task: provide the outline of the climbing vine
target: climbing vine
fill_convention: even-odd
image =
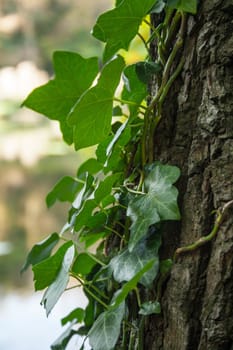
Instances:
[[[69,325],[59,339],[50,347],[54,350],[65,349],[72,336],[79,335],[83,337],[83,344],[80,349],[84,349],[87,341],[94,350],[129,349],[143,349],[143,338],[144,324],[148,315],[160,313],[160,287],[163,276],[170,270],[172,261],[159,259],[163,221],[181,219],[177,203],[178,191],[174,185],[181,174],[177,167],[161,163],[154,158],[154,133],[163,116],[163,106],[171,86],[182,70],[184,63],[182,48],[185,40],[187,15],[196,13],[197,0],[184,1],[180,0],[116,0],[115,8],[100,15],[92,31],[94,37],[105,43],[101,68],[98,64],[98,58],[84,58],[77,53],[60,51],[54,53],[53,60],[55,77],[46,84],[34,90],[22,104],[59,122],[64,141],[78,150],[96,144],[96,156],[85,161],[78,169],[75,177],[65,176],[55,186],[47,196],[46,201],[49,208],[57,201],[66,201],[71,204],[66,223],[60,233],[53,233],[32,248],[23,267],[23,271],[32,265],[36,290],[46,289],[42,301],[48,315],[67,288],[70,278],[76,279],[78,286],[82,286],[88,300],[86,309],[78,308],[62,319],[62,325]],[[148,54],[145,60],[127,66],[122,56],[118,54],[120,49],[128,50],[131,42],[138,35]],[[150,27],[150,37],[144,37],[138,29],[143,22]],[[152,60],[149,49],[152,42],[157,48],[157,60]],[[148,94],[148,86],[155,81],[156,88],[152,96]],[[150,19],[150,15],[156,13],[161,20],[155,25]]]

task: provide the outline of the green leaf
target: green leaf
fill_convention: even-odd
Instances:
[[[197,0],[167,0],[167,5],[172,8],[174,8],[178,10],[194,14],[196,14],[197,10]]]
[[[180,220],[180,215],[177,203],[178,190],[171,184],[177,181],[180,174],[180,172],[178,168],[174,166],[155,164],[152,168],[145,180],[144,186],[146,193],[144,194],[135,196],[129,203],[127,214],[132,220],[131,231],[128,249],[131,252],[139,240],[147,233],[149,226],[150,226],[163,220]]]
[[[69,270],[73,261],[74,257],[75,251],[74,245],[73,245],[69,247],[65,253],[60,270],[53,283],[49,285],[48,289],[45,292],[42,299],[41,304],[43,304],[46,310],[47,317],[51,311],[64,291],[68,283],[69,279]]]
[[[75,229],[75,231],[79,231],[83,226],[88,226],[89,219],[91,218],[93,212],[96,207],[96,203],[95,200],[89,199],[84,201],[83,205],[80,209],[75,215],[76,216],[74,225]]]
[[[161,310],[160,303],[157,301],[154,302],[150,301],[142,304],[139,311],[139,314],[147,316],[147,315],[156,314],[160,314]]]
[[[110,305],[111,309],[115,309],[117,307],[125,300],[129,293],[131,291],[136,288],[136,287],[138,283],[146,272],[151,269],[155,262],[155,259],[153,259],[149,261],[131,280],[124,284],[122,288],[118,291],[113,303]]]
[[[123,317],[124,317],[125,307],[124,303],[121,303],[118,307],[113,310],[103,312],[97,319],[94,323],[88,334],[89,338],[89,342],[93,350],[113,350],[116,344],[120,334],[121,324]]]
[[[90,273],[93,268],[97,263],[95,259],[92,258],[90,254],[84,253],[80,253],[76,259],[72,267],[72,271],[76,274],[86,275]]]
[[[59,51],[54,53],[53,62],[55,74],[55,78],[46,84],[35,89],[26,99],[23,103],[23,105],[46,116],[51,119],[60,121],[61,125],[61,129],[64,135],[65,140],[71,143],[72,131],[66,122],[66,118],[71,109],[83,93],[90,87],[98,72],[98,61],[97,57],[85,59],[76,53]]]
[[[60,336],[51,346],[51,349],[54,350],[65,350],[69,342],[73,335],[77,333],[76,331],[72,329],[74,323],[70,325]]]
[[[115,91],[119,83],[121,73],[124,67],[124,61],[122,57],[119,56],[111,61],[104,67],[100,77],[96,85],[83,94],[73,109],[68,118],[70,124],[74,126],[74,141],[76,150],[97,144],[107,137],[111,129],[111,124],[113,104],[113,99]]]
[[[58,200],[62,202],[71,202],[75,199],[76,193],[80,190],[83,185],[74,178],[69,176],[64,176],[54,187],[48,194],[46,198],[46,203],[48,207],[50,207]]]
[[[145,98],[147,94],[147,89],[146,85],[141,82],[138,77],[136,71],[136,64],[132,64],[134,65],[127,66],[124,70],[123,74],[124,88],[121,96],[123,100],[130,101],[134,103],[134,105],[129,105],[129,109],[132,114],[133,114],[137,111],[139,106],[141,103]]]
[[[33,269],[35,285],[35,290],[41,290],[43,289],[52,283],[56,278],[61,266],[62,262],[67,250],[73,245],[72,241],[69,241],[60,247],[54,255],[48,258],[33,266],[32,271]]]
[[[80,209],[82,205],[85,200],[89,195],[91,191],[92,193],[92,188],[94,179],[93,176],[86,173],[83,182],[84,180],[84,185],[79,192],[74,200],[72,204],[73,208],[78,209]]]
[[[156,2],[150,11],[150,14],[155,13],[161,13],[165,6],[165,2],[162,0],[157,0]]]
[[[94,193],[95,199],[98,202],[96,203],[100,203],[104,198],[110,194],[111,194],[112,190],[113,187],[120,177],[121,175],[121,173],[116,173],[106,177],[103,181],[100,182]]]
[[[71,322],[75,321],[75,323],[80,323],[84,320],[85,312],[82,308],[76,308],[76,309],[69,313],[66,317],[62,318],[61,323],[63,326],[69,322]]]
[[[105,232],[102,232],[98,233],[88,233],[85,235],[80,236],[80,242],[84,242],[85,244],[85,248],[87,248],[91,246],[101,239],[105,237],[108,234]]]
[[[148,62],[140,62],[136,63],[136,68],[135,66],[136,73],[140,81],[141,81],[145,84],[148,84],[150,81],[153,75],[156,75],[160,73],[162,69],[162,66],[159,64],[160,63],[147,61]]]
[[[110,262],[110,268],[113,272],[114,279],[120,283],[124,281],[130,281],[147,263],[153,259],[155,259],[152,268],[146,272],[143,276],[140,281],[145,287],[150,287],[154,280],[158,272],[159,268],[159,261],[158,252],[161,242],[160,233],[154,233],[150,237],[140,241],[136,246],[132,252],[131,252],[126,248],[118,255],[113,258]]]
[[[29,253],[23,266],[21,270],[21,273],[25,271],[30,265],[34,265],[37,264],[43,260],[47,259],[50,255],[53,249],[58,242],[59,240],[59,236],[57,233],[53,233],[48,237],[44,240],[34,245],[30,252]]]
[[[78,168],[77,175],[78,176],[82,175],[82,174],[87,172],[89,174],[93,175],[97,173],[102,169],[102,165],[94,158],[90,158],[86,161]]]
[[[120,49],[125,49],[127,50],[131,41],[136,35],[138,31],[140,25],[143,19],[147,14],[154,4],[156,0],[149,0],[145,1],[139,0],[125,0],[121,2],[118,0],[117,7],[100,15],[94,27],[92,32],[93,36],[101,41],[106,42],[106,45],[104,53],[104,61],[108,60]]]

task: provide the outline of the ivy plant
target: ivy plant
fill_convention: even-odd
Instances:
[[[60,233],[53,233],[32,248],[23,267],[23,271],[32,265],[36,290],[45,290],[42,302],[48,315],[62,294],[66,291],[70,278],[77,280],[77,285],[81,285],[88,300],[86,308],[77,308],[63,318],[62,324],[67,326],[66,330],[50,347],[54,350],[64,350],[74,334],[83,337],[84,341],[80,349],[85,349],[85,342],[89,342],[92,350],[133,349],[143,349],[143,338],[144,320],[148,315],[160,313],[159,293],[151,292],[158,290],[160,277],[171,268],[171,261],[161,261],[159,254],[163,231],[163,221],[181,219],[177,203],[178,191],[175,184],[181,173],[176,166],[161,163],[154,158],[154,133],[163,116],[163,105],[170,88],[182,69],[184,62],[182,49],[185,38],[187,14],[196,14],[197,1],[167,0],[117,0],[113,9],[100,15],[92,31],[93,37],[105,43],[102,62],[99,66],[97,57],[83,58],[79,53],[58,51],[53,55],[54,77],[48,83],[35,89],[24,101],[23,105],[59,122],[64,141],[78,150],[96,144],[96,155],[83,163],[77,170],[76,177],[68,174],[59,181],[46,197],[48,208],[58,201],[70,202],[67,220]],[[126,64],[118,50],[130,50],[130,43],[137,35],[148,52],[144,60],[130,65]],[[150,27],[150,37],[143,37],[139,27],[143,23]],[[157,46],[157,57],[154,62],[149,54],[151,42]],[[150,20],[150,14],[159,14],[160,22],[156,28]],[[154,80],[156,87],[154,96],[148,95],[148,85]]]

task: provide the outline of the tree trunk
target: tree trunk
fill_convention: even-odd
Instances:
[[[184,49],[185,65],[182,73],[176,81],[165,102],[163,117],[155,136],[155,158],[165,163],[173,164],[180,167],[182,175],[178,185],[180,192],[179,200],[182,217],[180,224],[169,223],[166,228],[166,233],[163,238],[162,258],[171,258],[177,247],[188,245],[212,230],[214,222],[213,210],[221,207],[228,201],[233,200],[233,20],[233,0],[203,0],[199,7],[198,16],[189,16],[187,35]],[[160,350],[233,350],[233,222],[232,209],[229,209],[228,214],[221,226],[215,239],[199,249],[179,256],[172,269],[169,279],[163,288],[162,305],[162,315],[151,317],[148,323],[145,340],[145,349]]]

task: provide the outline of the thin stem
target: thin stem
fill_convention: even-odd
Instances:
[[[131,105],[139,107],[145,110],[148,108],[140,104],[134,103],[136,102],[121,99],[114,97],[113,100],[117,102],[119,102],[123,104]]]
[[[83,286],[84,290],[91,296],[94,298],[92,299],[94,299],[105,308],[108,309],[108,305],[105,303],[93,293],[89,290],[91,289],[86,288],[88,287]]]
[[[102,266],[104,267],[107,265],[104,263],[100,260],[94,255],[88,252],[88,251],[84,252],[92,259]]]
[[[141,307],[141,302],[139,290],[136,286],[134,289],[136,295],[137,301],[139,308]]]
[[[105,225],[104,228],[112,233],[116,234],[120,239],[122,239],[122,235],[117,231],[112,228],[109,227]]]
[[[138,36],[142,41],[149,56],[150,52],[149,47],[148,48],[147,42],[141,34],[141,33],[138,32],[137,34]]]

